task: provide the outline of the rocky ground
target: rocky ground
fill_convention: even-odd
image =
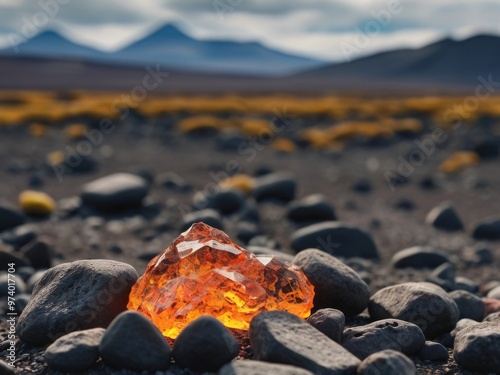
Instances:
[[[8,210],[0,212],[11,221],[19,219],[15,212],[20,192],[27,189],[44,191],[57,202],[57,208],[47,217],[27,217],[26,223],[0,231],[3,270],[7,271],[5,264],[15,260],[18,279],[17,304],[26,304],[34,283],[42,275],[38,271],[66,262],[85,259],[110,259],[131,265],[141,275],[150,259],[169,245],[190,222],[203,221],[222,228],[236,242],[244,246],[257,246],[292,255],[305,248],[315,247],[340,257],[350,269],[305,253],[295,262],[303,267],[308,278],[307,264],[321,264],[332,283],[329,290],[340,290],[338,298],[315,307],[335,308],[345,313],[347,327],[363,326],[359,337],[378,337],[376,343],[348,339],[357,332],[343,330],[337,314],[319,320],[338,325],[324,345],[346,358],[342,364],[320,359],[329,351],[310,350],[308,345],[325,339],[308,325],[289,316],[264,316],[251,326],[250,343],[244,334],[238,333],[239,355],[276,362],[276,356],[307,352],[307,360],[291,363],[317,373],[351,373],[369,353],[359,353],[355,347],[373,348],[373,353],[392,348],[407,354],[411,362],[396,352],[381,352],[382,359],[372,358],[365,365],[367,374],[379,364],[396,363],[399,373],[412,373],[411,361],[419,374],[472,374],[455,362],[452,330],[460,317],[482,320],[484,313],[483,297],[499,298],[499,290],[489,292],[499,281],[500,250],[495,239],[500,238],[500,230],[495,223],[479,229],[476,225],[498,215],[500,203],[496,196],[500,185],[497,157],[486,158],[463,172],[447,176],[438,173],[438,166],[453,152],[492,136],[486,129],[464,128],[450,133],[447,140],[427,155],[396,185],[388,184],[387,173],[394,172],[416,147],[415,140],[428,139],[426,133],[380,142],[355,141],[340,151],[318,151],[302,146],[290,153],[277,152],[267,141],[252,143],[215,134],[181,134],[175,129],[173,117],[159,120],[130,119],[88,148],[84,138],[69,141],[61,129],[53,129],[43,138],[31,137],[25,126],[0,128],[0,206]],[[48,342],[34,346],[16,340],[16,374],[60,374],[48,366],[43,355]],[[488,371],[495,373],[493,359],[500,357],[499,329],[494,323],[482,323],[481,331],[462,332],[461,342],[468,342],[468,335],[492,340],[487,350],[477,340],[481,362],[489,363]],[[249,196],[239,193],[221,198],[212,194],[214,186],[236,172],[256,177],[256,187]],[[100,192],[103,186],[131,184],[126,196],[128,204],[141,203],[122,212],[102,212],[103,208],[123,205],[119,197]],[[438,307],[429,320],[419,305],[397,306],[411,295],[424,295],[422,305]],[[451,294],[424,284],[406,284],[400,289],[380,289],[398,284],[428,280],[448,290],[465,290],[470,294]],[[291,327],[277,353],[268,353],[264,342],[274,342],[284,326]],[[138,373],[130,370],[117,371],[101,361],[88,372],[92,374]],[[296,129],[322,120],[296,119],[280,136],[293,137]],[[63,150],[67,163],[55,168],[46,164],[48,154]],[[126,171],[125,180],[86,185],[93,180]],[[242,368],[227,368],[219,374],[251,374],[258,370]],[[263,373],[310,373],[296,370],[262,368]],[[174,365],[164,374],[190,374],[194,372]],[[370,318],[385,320],[389,328],[368,326]],[[193,199],[200,190],[209,199],[208,207]],[[1,342],[7,338],[8,326],[3,312]],[[0,358],[7,359],[8,341],[0,344]],[[327,221],[326,228],[306,227],[317,221]],[[463,362],[470,362],[470,348],[464,348]],[[340,305],[339,301],[356,300],[356,307]],[[2,309],[7,309],[7,294],[2,289]],[[488,312],[498,310],[498,303],[489,301]],[[428,218],[429,211],[447,201],[449,206],[442,206]],[[192,211],[193,206],[200,208],[213,207],[215,211]],[[443,344],[434,348],[426,339]],[[333,341],[338,340],[354,357]],[[323,195],[300,201],[313,194]],[[420,247],[404,252],[399,251],[416,246]],[[342,224],[331,224],[335,218]]]

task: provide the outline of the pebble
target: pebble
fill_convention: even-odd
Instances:
[[[0,203],[0,232],[4,230],[13,228],[20,225],[24,224],[25,218],[22,213],[15,209],[7,205]]]
[[[347,316],[352,316],[360,313],[367,307],[370,297],[370,292],[367,285],[355,271],[343,263],[339,260],[323,251],[316,249],[308,249],[300,252],[296,255],[293,263],[300,267],[315,289],[314,304],[315,308],[334,308],[340,310]]]
[[[34,226],[29,224],[25,224],[27,225],[22,225],[15,228],[9,231],[2,233],[1,239],[5,243],[13,246],[15,250],[19,250],[20,248],[36,238],[37,236],[37,232]]]
[[[500,301],[500,285],[492,289],[487,293],[487,297],[490,298],[495,299],[499,299]]]
[[[464,319],[460,319],[457,323],[455,327],[451,333],[452,336],[455,337],[457,333],[466,328],[480,323],[476,321],[471,319],[465,318]]]
[[[15,263],[16,267],[20,267],[29,266],[29,260],[24,257],[20,254],[14,252],[8,248],[4,247],[0,245],[0,271],[7,271],[10,263]]]
[[[191,184],[177,174],[172,172],[168,172],[164,174],[159,176],[158,177],[158,181],[160,185],[170,190],[178,192],[186,192],[191,190],[192,188]]]
[[[448,292],[455,289],[456,268],[454,264],[446,262],[439,266],[431,273],[426,280],[439,286]]]
[[[153,323],[141,314],[134,311],[124,311],[114,319],[106,330],[99,346],[99,352],[104,362],[109,366],[120,369],[127,369],[137,371],[158,371],[167,369],[170,365],[172,352],[168,343],[160,332]]]
[[[49,215],[55,210],[56,204],[53,198],[47,194],[43,192],[27,190],[20,193],[19,198],[19,204],[23,212],[27,215],[31,216],[44,217]]]
[[[181,229],[183,231],[185,231],[191,227],[194,223],[202,222],[208,225],[223,231],[224,227],[221,216],[216,210],[210,209],[207,208],[199,211],[195,211],[184,215],[183,222]]]
[[[497,373],[500,368],[500,325],[496,322],[484,322],[461,330],[455,337],[454,352],[454,357],[458,364],[468,370],[489,373]]]
[[[249,332],[250,342],[256,359],[276,363],[286,364],[303,368],[317,374],[331,375],[344,374],[353,374],[360,363],[359,359],[350,353],[340,345],[295,315],[282,311],[271,311],[261,313],[252,319]]]
[[[451,331],[455,326],[459,317],[459,311],[458,307],[451,297],[441,288],[433,284],[425,282],[409,282],[384,288],[375,293],[370,300],[368,307],[371,318],[376,320],[392,318],[404,320],[418,325],[422,330],[427,338],[431,338]]]
[[[450,297],[454,300],[458,307],[460,312],[459,319],[465,319],[463,318],[471,319],[477,321],[482,321],[485,316],[485,307],[483,302],[481,298],[467,291],[463,290],[457,290],[450,293]]]
[[[21,248],[20,251],[30,262],[32,267],[36,269],[46,269],[51,267],[52,263],[52,254],[53,252],[47,241],[41,240],[38,240],[31,242]]]
[[[235,361],[222,367],[216,375],[289,375],[314,375],[313,373],[304,369],[293,366],[277,364],[275,364],[259,361],[239,360],[241,361]]]
[[[450,260],[446,253],[443,252],[430,247],[422,246],[415,246],[398,252],[391,258],[391,263],[394,268],[413,268],[417,269],[426,268],[435,268],[445,263],[450,262]]]
[[[355,192],[363,194],[370,193],[373,189],[372,182],[371,184],[370,180],[365,179],[361,179],[354,184],[351,189]]]
[[[424,345],[418,353],[418,357],[423,360],[436,361],[447,361],[449,357],[448,351],[446,347],[439,343],[430,341],[426,341]]]
[[[33,288],[32,298],[18,319],[17,332],[19,337],[24,341],[35,346],[41,346],[55,341],[58,337],[74,331],[107,326],[120,312],[125,310],[132,285],[137,281],[138,275],[135,269],[130,265],[116,261],[97,259],[99,260],[82,260],[58,265],[46,271]]]
[[[330,308],[323,308],[325,309],[320,309],[313,313],[307,320],[307,322],[331,339],[336,342],[340,344],[345,326],[345,315],[339,310],[334,309]]]
[[[411,211],[415,209],[415,203],[411,200],[407,198],[401,198],[395,203],[394,207],[397,209],[408,211]]]
[[[221,368],[224,364],[228,363],[238,355],[239,351],[239,344],[229,330],[220,322],[216,319],[210,316],[202,316],[191,323],[183,329],[175,341],[173,348],[173,357],[175,361],[179,366],[202,372],[215,372]]]
[[[493,313],[492,313],[486,316],[486,317],[484,320],[484,322],[496,322],[500,324],[500,311],[498,311]]]
[[[457,276],[455,280],[455,289],[467,291],[471,293],[478,293],[480,288],[480,285],[474,281],[464,277],[460,276]]]
[[[349,226],[339,222],[332,221],[312,225],[299,229],[292,234],[292,247],[296,252],[310,248],[318,248],[332,255],[349,258],[350,257],[373,258],[378,260],[378,255],[377,248],[370,234],[358,228]]]
[[[117,211],[141,206],[143,199],[147,196],[149,187],[145,179],[134,174],[124,173],[118,173],[106,176],[85,184],[82,189],[81,196],[83,204],[93,207],[101,211]]]
[[[4,361],[2,360],[0,360],[0,373],[3,375],[15,375],[14,368]],[[282,374],[285,375],[286,373]]]
[[[411,354],[417,352],[424,346],[425,338],[421,329],[416,325],[405,321],[394,319],[386,319],[384,320],[376,321],[367,325],[349,328],[344,331],[342,338],[342,346],[362,360],[371,355],[377,352],[388,349],[396,350],[406,354]]]
[[[245,202],[245,197],[241,191],[234,189],[220,189],[215,192],[208,194],[201,192],[196,193],[193,198],[193,202],[197,202],[195,205],[199,204],[200,208],[208,208],[216,210],[222,214],[231,214],[241,209]]]
[[[406,356],[398,351],[390,350],[386,350],[373,354],[365,359],[360,365],[357,370],[357,375],[416,375],[417,371],[413,362]]]
[[[235,231],[236,235],[236,237],[244,243],[247,244],[253,238],[261,234],[261,232],[259,228],[255,223],[251,222],[240,221],[236,225]]]
[[[287,208],[287,216],[290,220],[298,222],[313,222],[332,221],[337,219],[333,207],[322,194],[313,194],[305,197],[301,199],[290,202]]]
[[[491,219],[478,223],[473,230],[472,237],[479,240],[496,240],[500,239],[500,219]]]
[[[49,366],[54,369],[65,372],[76,372],[85,371],[89,369],[96,363],[99,358],[99,345],[104,334],[105,330],[102,328],[95,328],[93,329],[85,330],[73,332],[61,337],[51,344],[45,351],[43,355]]]
[[[458,231],[463,230],[464,226],[457,213],[454,207],[448,202],[444,202],[430,211],[426,218],[426,222],[431,225],[438,229],[446,231]]]
[[[285,172],[277,172],[264,175],[255,179],[255,186],[253,191],[253,195],[257,201],[272,200],[287,202],[292,201],[295,197],[297,185],[297,180],[292,174]]]

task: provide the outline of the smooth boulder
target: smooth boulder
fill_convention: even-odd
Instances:
[[[491,219],[478,223],[473,230],[472,237],[479,240],[496,240],[500,239],[500,219]]]
[[[451,232],[463,230],[464,226],[454,207],[448,202],[444,202],[430,211],[426,218],[426,222],[431,225],[438,229]]]
[[[1,204],[0,202],[0,232],[4,230],[13,228],[20,225],[24,224],[25,218],[23,214],[19,211],[13,208],[9,205]]]
[[[298,253],[294,259],[293,263],[300,267],[315,289],[314,303],[314,307],[318,309],[325,308],[334,308],[342,311],[345,315],[350,316],[358,314],[364,310],[367,306],[370,298],[370,292],[367,285],[355,271],[339,260],[323,251],[316,249],[307,249]]]
[[[365,359],[360,365],[357,370],[357,375],[416,375],[417,371],[413,362],[406,356],[398,351],[390,350],[385,350],[374,354],[373,354]]]
[[[314,375],[313,373],[307,370],[293,366],[278,364],[272,364],[270,363],[252,360],[242,360],[238,361],[233,361],[232,363],[228,364],[221,368],[217,375]]]
[[[295,198],[297,183],[296,179],[292,174],[285,172],[277,172],[275,173],[270,173],[262,176],[255,179],[255,184],[253,192],[253,195],[258,202],[268,200],[272,200],[284,202],[289,202]]]
[[[340,310],[328,308],[318,310],[311,315],[307,318],[307,322],[334,341],[341,343],[342,336],[345,326],[345,316]]]
[[[297,200],[290,202],[287,208],[287,216],[290,220],[298,222],[316,222],[336,220],[336,216],[333,207],[322,194],[313,194]]]
[[[445,252],[429,247],[423,246],[416,246],[405,249],[398,252],[391,258],[391,265],[395,268],[413,268],[417,269],[426,268],[434,268],[451,261]]]
[[[32,297],[20,316],[18,320],[17,333],[22,340],[36,346],[40,346],[53,342],[59,337],[74,331],[107,326],[119,313],[125,310],[132,285],[137,281],[138,275],[135,269],[130,265],[116,261],[97,259],[99,260],[82,260],[58,265],[44,272],[33,288]]]
[[[451,297],[441,288],[433,284],[425,282],[409,282],[384,288],[380,290],[372,296],[368,305],[369,314],[373,320],[391,319],[398,319],[407,321],[418,325],[422,330],[427,338],[431,338],[441,334],[450,332],[455,326],[459,318],[459,311],[458,307]]]
[[[292,234],[292,248],[297,252],[310,248],[318,248],[332,255],[346,258],[353,257],[369,258],[378,259],[378,253],[377,248],[370,234],[358,228],[346,225],[342,223],[333,221],[315,224],[299,229]]]

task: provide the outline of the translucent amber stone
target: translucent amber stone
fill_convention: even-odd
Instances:
[[[302,271],[295,265],[271,256],[257,256],[237,245],[223,232],[202,223],[196,223],[149,263],[144,274],[132,288],[127,308],[140,312],[150,319],[166,337],[175,338],[186,325],[200,316],[209,315],[216,318],[229,328],[248,330],[251,319],[259,312],[270,310],[284,310],[305,318],[309,316],[313,304],[314,290]]]

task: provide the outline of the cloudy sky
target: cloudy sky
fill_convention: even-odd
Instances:
[[[144,35],[165,23],[173,23],[190,36],[202,39],[229,39],[258,41],[271,48],[326,60],[339,61],[374,52],[399,47],[418,47],[447,36],[460,39],[479,33],[494,33],[500,35],[500,0],[265,0],[40,0],[0,0],[0,45],[8,45],[15,36],[30,38],[33,30],[57,29],[71,40],[105,50],[117,49]]]

